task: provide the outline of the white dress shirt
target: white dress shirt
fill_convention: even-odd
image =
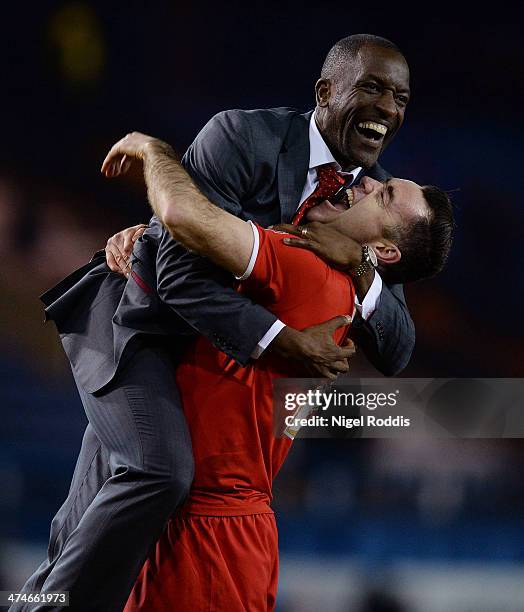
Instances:
[[[318,185],[317,172],[316,168],[321,165],[330,163],[335,165],[336,170],[343,176],[351,176],[353,182],[363,168],[359,167],[350,172],[344,172],[333,156],[318,130],[315,119],[315,112],[311,117],[309,128],[309,139],[310,149],[309,168],[302,194],[297,210],[301,205],[315,190]],[[382,281],[380,275],[375,273],[373,281],[362,302],[355,296],[355,306],[363,318],[367,320],[378,306],[382,287]],[[258,358],[286,324],[277,319],[260,341],[250,357]],[[258,244],[254,247],[250,262],[255,262],[258,251]]]

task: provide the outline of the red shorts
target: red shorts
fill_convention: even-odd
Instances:
[[[272,513],[241,516],[215,517],[184,514],[174,518],[169,522],[154,551],[144,565],[125,607],[125,612],[145,611],[150,612],[160,612],[171,610],[183,612],[266,612],[274,610],[276,597],[278,573],[278,541],[276,523]]]

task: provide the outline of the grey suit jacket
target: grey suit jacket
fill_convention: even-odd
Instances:
[[[173,345],[184,345],[184,339],[197,332],[207,337],[220,349],[242,364],[246,364],[258,342],[276,319],[274,315],[233,290],[231,276],[205,259],[189,252],[173,240],[154,216],[148,228],[133,250],[133,275],[128,281],[110,272],[101,254],[42,296],[46,309],[46,316],[55,321],[77,378],[87,391],[96,392],[113,378],[132,339],[144,334],[169,336]],[[233,110],[220,113],[208,121],[186,153],[182,162],[204,194],[216,204],[242,218],[256,221],[264,226],[292,220],[307,176],[309,157],[309,121],[311,114],[288,108],[249,111]],[[384,287],[378,308],[368,323],[356,318],[351,329],[355,340],[378,369],[387,374],[396,374],[407,364],[414,344],[414,327],[406,307],[401,286]],[[390,176],[377,164],[366,173],[380,181]]]

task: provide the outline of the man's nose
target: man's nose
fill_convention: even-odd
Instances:
[[[393,92],[387,89],[384,89],[381,96],[378,99],[375,104],[376,107],[382,114],[385,118],[390,118],[396,115],[397,111],[397,107],[394,96]]]
[[[361,180],[360,184],[364,189],[365,193],[368,194],[372,192],[374,188],[378,185],[380,185],[380,182],[370,177],[366,176],[364,176]]]

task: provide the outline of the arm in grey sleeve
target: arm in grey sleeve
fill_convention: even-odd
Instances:
[[[231,274],[202,257],[190,252],[174,240],[163,227],[163,232],[157,255],[157,291],[161,300],[169,306],[198,332],[210,340],[215,347],[224,352],[242,365],[247,364],[259,341],[276,320],[274,315],[231,288],[233,279]]]
[[[157,259],[158,292],[161,299],[170,306],[198,332],[206,337],[215,345],[244,366],[252,355],[256,351],[258,343],[275,322],[276,316],[232,289],[233,276],[214,265],[207,259],[190,252],[174,241],[166,231],[162,237]],[[201,131],[182,159],[182,163],[199,188],[212,202],[238,216],[242,216],[241,200],[249,189],[253,174],[254,156],[250,126],[242,112],[230,111],[215,116]]]
[[[388,376],[397,375],[407,366],[414,348],[415,340],[415,328],[406,304],[402,285],[396,285],[388,286],[383,284],[377,308],[367,321],[364,321],[360,315],[356,316],[350,329],[350,334],[355,343],[362,349],[368,359],[379,371]]]

